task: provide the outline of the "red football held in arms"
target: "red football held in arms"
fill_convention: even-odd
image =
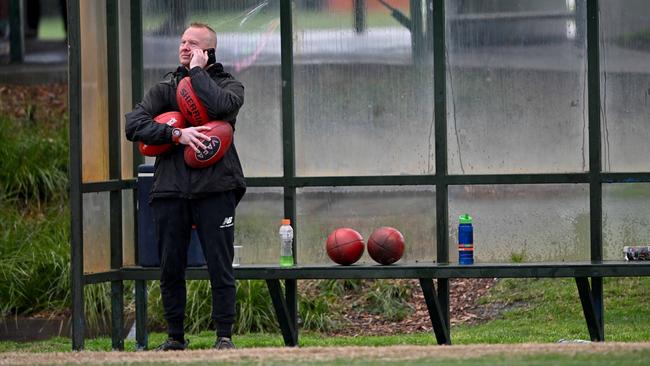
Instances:
[[[358,261],[361,257],[364,251],[364,240],[360,233],[350,228],[338,228],[331,233],[327,238],[326,247],[327,253],[331,260],[342,265],[349,265]]]
[[[189,123],[194,126],[201,126],[209,121],[207,110],[203,105],[198,97],[195,93],[192,86],[190,77],[184,77],[179,83],[177,88],[176,97],[179,108],[181,112]]]
[[[403,235],[397,230],[391,227],[381,227],[375,230],[374,230],[369,239],[367,244],[370,257],[377,262],[384,265],[392,264],[402,258],[405,246]]]
[[[203,141],[204,147],[199,146],[200,152],[197,152],[189,146],[185,146],[184,158],[187,165],[193,168],[203,168],[214,164],[222,158],[232,144],[233,130],[230,123],[222,121],[211,121],[204,125],[212,128],[208,131],[202,131],[202,133],[210,137],[210,141]]]
[[[186,127],[186,123],[185,119],[181,113],[176,111],[172,111],[161,114],[153,118],[154,121],[162,124],[166,124],[174,128],[181,128],[181,129]],[[173,144],[150,145],[139,142],[139,149],[142,154],[146,156],[156,156],[164,153],[170,150],[173,146]]]

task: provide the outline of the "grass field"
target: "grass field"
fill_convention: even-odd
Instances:
[[[38,34],[38,38],[44,40],[64,40],[66,37],[66,33],[63,19],[59,17],[46,17],[42,18],[39,24]]]
[[[499,282],[484,300],[485,306],[499,306],[502,310],[493,320],[478,324],[463,324],[451,327],[452,344],[461,345],[482,344],[555,343],[561,340],[588,340],[589,336],[573,279],[526,279],[522,280],[506,279]],[[650,340],[650,330],[647,326],[647,321],[650,317],[650,278],[609,278],[604,281],[605,297],[605,336],[607,341],[624,342],[646,342]],[[309,347],[370,346],[374,347],[404,345],[432,346],[436,344],[434,336],[429,332],[388,336],[333,336],[317,332],[301,330],[300,346]],[[47,341],[30,343],[0,342],[0,352],[67,352],[72,348],[68,338],[57,338]],[[283,345],[279,331],[269,333],[245,333],[234,336],[237,346],[241,348],[278,347]],[[209,349],[214,341],[214,333],[209,330],[189,335],[191,350]],[[86,339],[85,349],[92,351],[107,351],[111,349],[110,338]],[[154,333],[149,336],[149,345],[153,348],[164,340],[166,334]],[[126,351],[135,351],[135,341],[126,341]]]
[[[647,365],[650,360],[650,343],[601,343],[597,344],[531,344],[507,345],[438,346],[349,347],[262,348],[242,349],[227,351],[204,350],[177,352],[93,352],[46,354],[40,353],[0,353],[0,365],[16,364],[39,364],[43,365],[58,364],[145,365],[280,365],[291,364],[312,365],[429,365],[434,364],[457,365],[607,365]]]

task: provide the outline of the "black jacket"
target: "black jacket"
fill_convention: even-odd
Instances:
[[[181,66],[168,78],[153,86],[134,110],[126,114],[126,138],[131,141],[139,141],[149,144],[164,144],[172,142],[171,135],[172,128],[167,125],[154,122],[152,118],[167,111],[180,111],[176,100],[176,89],[179,81],[186,76],[190,76],[193,89],[207,110],[211,120],[219,120],[228,121],[235,128],[237,114],[244,101],[244,86],[228,73],[224,72],[222,64],[217,63],[205,70],[199,67],[188,70]],[[185,145],[179,144],[166,153],[156,157],[154,180],[150,195],[151,199],[161,197],[200,198],[214,193],[234,190],[239,202],[245,191],[244,176],[239,158],[237,153],[233,136],[232,145],[221,160],[214,165],[201,169],[194,169],[187,166],[184,161],[183,152]]]

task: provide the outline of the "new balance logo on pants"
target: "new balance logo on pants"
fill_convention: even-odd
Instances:
[[[234,225],[234,221],[232,216],[230,217],[225,217],[223,222],[220,227],[220,228],[224,228],[231,227]]]

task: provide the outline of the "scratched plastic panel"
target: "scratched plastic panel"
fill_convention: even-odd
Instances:
[[[208,23],[217,33],[217,61],[223,64],[225,69],[245,85],[245,102],[237,118],[235,141],[246,176],[282,176],[282,163],[281,92],[280,61],[280,38],[279,1],[232,1],[210,0],[180,1],[143,0],[144,87],[145,91],[170,71],[174,71],[178,65],[178,50],[180,38],[186,26],[192,22]],[[151,163],[153,159],[146,159]]]
[[[86,1],[80,1],[80,14],[81,57],[82,84],[81,88],[82,138],[81,144],[82,150],[82,179],[83,183],[90,182],[103,181],[109,179],[108,172],[109,161],[108,150],[108,94],[106,39],[106,6],[105,1],[90,2]]]
[[[473,217],[475,256],[475,262],[552,262],[590,260],[589,211],[589,193],[587,184],[551,184],[547,185],[499,185],[449,186],[449,222],[450,244],[449,258],[451,263],[458,263],[458,216],[466,213]]]
[[[603,184],[603,258],[607,260],[623,260],[623,246],[650,246],[650,183],[625,183],[623,184]]]
[[[123,261],[123,265],[128,266],[132,266],[136,264],[135,257],[136,253],[135,246],[135,226],[134,213],[137,211],[134,203],[134,190],[122,190],[122,241]]]
[[[256,188],[250,187],[237,208],[236,214],[235,237],[235,245],[242,245],[241,264],[279,264],[280,244],[278,231],[283,217],[284,202],[282,188]]]
[[[328,235],[337,228],[344,227],[352,228],[360,233],[366,242],[373,230],[379,227],[386,226],[394,227],[405,236],[405,252],[398,264],[425,262],[430,263],[435,260],[436,244],[435,187],[431,186],[405,187],[396,186],[374,187],[314,187],[297,189],[297,200],[298,219],[297,228],[297,250],[299,264],[333,264],[326,252],[325,246]],[[366,250],[358,263],[376,264],[369,256]]]
[[[650,41],[648,36],[650,28],[650,2],[638,0],[600,0],[601,50],[601,78],[602,112],[601,116],[602,164],[603,171],[620,172],[646,172],[650,170],[650,94]]]
[[[124,132],[126,120],[123,116],[132,109],[133,105],[132,96],[132,86],[133,82],[131,61],[133,49],[131,42],[131,32],[130,25],[131,21],[130,14],[130,2],[117,2],[119,14],[118,20],[120,63],[119,71],[120,75],[119,96],[120,109],[117,114],[120,121],[120,133],[121,175],[123,179],[127,179],[134,178],[133,159],[133,143],[127,140]]]
[[[445,5],[446,12],[447,74],[447,113],[449,172],[455,174],[561,173],[586,171],[589,165],[585,28],[585,0],[551,0],[543,1],[521,0],[474,0],[464,1],[446,0]]]
[[[109,213],[110,209],[109,200],[110,196],[110,192],[101,192],[97,193],[83,193],[83,269],[84,273],[93,273],[102,272],[110,270],[110,217]]]
[[[300,176],[325,176],[401,174],[410,175],[435,173],[433,117],[433,76],[431,32],[427,32],[426,23],[412,22],[419,26],[412,32],[397,19],[425,19],[425,7],[410,8],[408,0],[396,0],[386,1],[390,9],[377,1],[300,0],[293,2],[294,65],[296,173]],[[366,4],[361,10],[355,12],[354,4]]]

